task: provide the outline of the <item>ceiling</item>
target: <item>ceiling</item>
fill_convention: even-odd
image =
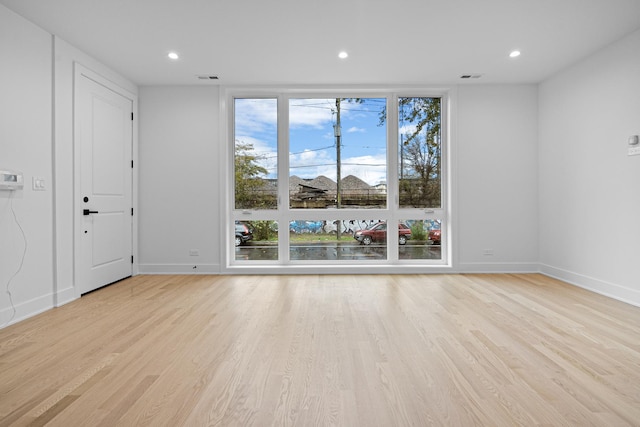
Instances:
[[[139,85],[227,84],[402,85],[468,83],[536,83],[616,40],[640,28],[640,0],[263,0],[0,0],[5,6],[91,55]],[[197,75],[217,75],[218,81],[198,80]],[[481,74],[482,78],[461,80],[462,74]],[[180,59],[173,61],[166,57],[170,51],[179,52]],[[514,48],[523,52],[519,58],[511,59],[509,54]],[[336,56],[345,49],[350,56],[343,61]]]

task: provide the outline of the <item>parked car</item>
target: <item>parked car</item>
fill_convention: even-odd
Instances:
[[[253,234],[250,228],[246,224],[239,222],[235,222],[235,246],[239,246],[253,239]]]
[[[428,240],[434,245],[440,245],[441,243],[441,231],[438,227],[438,229],[433,229],[429,230],[428,236]]]
[[[356,231],[354,234],[354,239],[365,245],[369,245],[374,241],[386,241],[387,226],[386,222],[380,222],[373,224],[365,229]],[[406,245],[407,240],[411,239],[411,229],[406,224],[400,223],[398,224],[399,235],[398,240],[400,245]]]

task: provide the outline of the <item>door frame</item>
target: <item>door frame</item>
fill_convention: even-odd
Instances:
[[[73,263],[73,277],[75,298],[79,298],[82,292],[80,285],[83,275],[81,268],[81,237],[83,216],[81,212],[82,207],[81,202],[81,156],[79,136],[80,135],[79,104],[80,93],[79,86],[81,78],[85,77],[132,101],[133,118],[132,123],[132,151],[131,155],[133,162],[131,185],[132,185],[131,193],[133,210],[134,214],[132,218],[132,253],[134,258],[132,265],[132,276],[138,275],[138,190],[138,96],[98,73],[77,62],[74,62],[73,101],[73,228],[74,232]]]

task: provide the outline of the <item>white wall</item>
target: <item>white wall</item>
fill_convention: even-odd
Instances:
[[[8,282],[19,268],[25,246],[20,228],[15,221],[10,206],[12,202],[15,215],[26,236],[26,253],[23,266],[9,285],[16,311],[11,323],[52,307],[53,302],[52,177],[52,90],[51,35],[42,30],[0,5],[0,51],[2,55],[0,71],[0,167],[24,173],[24,189],[14,192],[0,191],[0,327],[11,320],[13,312],[6,290]],[[46,191],[32,191],[32,180],[34,176],[45,178]]]
[[[26,318],[79,297],[74,274],[74,247],[73,243],[74,193],[73,100],[74,64],[81,64],[135,95],[137,87],[94,59],[55,37],[0,5],[0,51],[4,54],[0,69],[0,167],[24,173],[25,188],[15,192],[0,191],[0,326]],[[45,191],[32,191],[32,177],[44,178]],[[23,266],[13,278],[20,265],[25,244],[20,227],[25,231],[27,250]],[[6,290],[8,281],[16,311],[15,316]],[[134,136],[134,150],[137,146],[137,136]],[[11,203],[18,222],[14,220]]]
[[[537,172],[538,168],[537,147],[537,87],[533,85],[511,86],[460,86],[458,91],[457,126],[457,163],[455,168],[458,179],[458,200],[456,212],[458,217],[457,238],[460,271],[522,272],[538,270],[538,207]],[[488,249],[493,255],[484,254]]]
[[[140,153],[139,172],[140,176],[139,207],[139,271],[143,273],[166,272],[193,273],[218,273],[220,269],[221,240],[219,235],[220,221],[220,207],[219,174],[222,164],[219,147],[219,92],[217,87],[186,86],[182,87],[141,87],[140,92]],[[191,249],[199,250],[199,256],[189,256]]]
[[[221,195],[218,172],[225,169],[218,129],[219,93],[216,87],[143,87],[140,91],[140,272],[220,272],[223,240],[220,235]],[[537,152],[537,87],[532,85],[521,86],[471,86],[459,88],[457,99],[457,115],[453,118],[458,137],[454,141],[459,158],[455,171],[459,190],[456,234],[459,259],[456,271],[538,271]],[[189,249],[199,249],[200,257],[189,257]],[[493,249],[494,256],[483,256],[483,249]]]
[[[540,216],[540,258],[543,272],[599,292],[640,306],[640,156],[627,157],[627,140],[630,135],[640,134],[640,30],[559,74],[542,83],[539,90]]]

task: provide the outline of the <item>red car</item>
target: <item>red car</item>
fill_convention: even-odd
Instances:
[[[363,230],[356,231],[354,234],[354,239],[365,245],[369,245],[374,241],[386,241],[387,226],[386,222],[379,222],[372,225]],[[411,230],[406,224],[399,223],[398,227],[399,231],[399,236],[398,240],[400,245],[404,245],[411,237]]]
[[[428,240],[430,241],[435,245],[440,245],[441,243],[441,230],[439,229],[431,229],[430,231],[429,229]]]

